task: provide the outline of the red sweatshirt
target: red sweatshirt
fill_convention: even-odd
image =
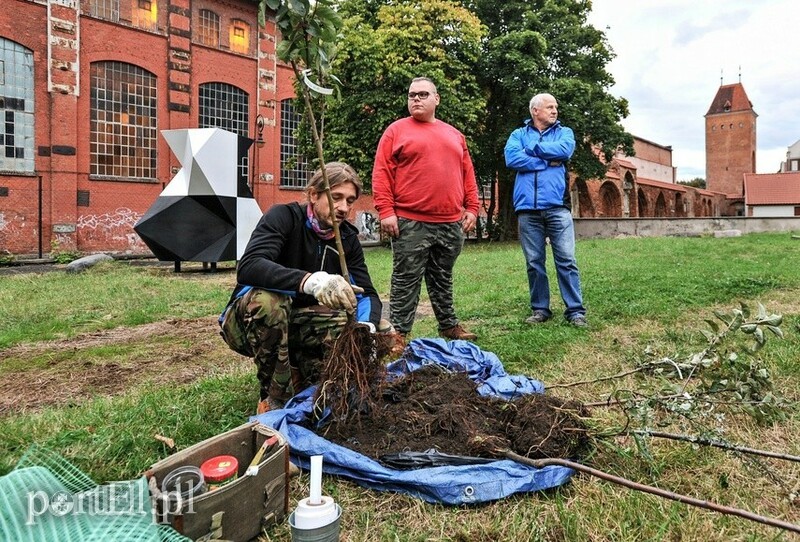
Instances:
[[[464,136],[454,127],[437,119],[433,122],[420,122],[410,116],[392,123],[385,131],[378,144],[372,176],[373,194],[374,203],[381,220],[392,215],[426,223],[446,223],[460,221],[465,210],[477,216],[479,207],[475,174]]]

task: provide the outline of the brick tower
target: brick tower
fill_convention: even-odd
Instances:
[[[714,99],[705,117],[706,165],[706,185],[709,190],[724,193],[733,198],[743,197],[743,173],[756,173],[756,114],[741,83],[720,86]]]

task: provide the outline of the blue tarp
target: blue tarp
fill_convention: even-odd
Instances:
[[[486,464],[433,467],[410,470],[398,470],[387,468],[378,462],[352,450],[333,443],[300,425],[308,420],[312,407],[312,398],[316,388],[312,386],[293,398],[284,409],[265,413],[252,419],[279,430],[288,440],[293,462],[306,469],[310,468],[309,456],[324,455],[323,472],[344,477],[366,487],[381,491],[393,491],[409,494],[428,502],[456,505],[492,501],[517,493],[543,490],[566,483],[574,471],[566,467],[550,466],[538,469],[509,460],[498,460]],[[452,371],[466,372],[470,378],[479,384],[478,393],[512,399],[522,394],[543,393],[545,388],[541,382],[522,375],[508,375],[496,355],[482,350],[468,341],[445,341],[441,339],[415,339],[409,343],[401,358],[387,366],[387,380],[395,379],[429,364],[436,364]]]

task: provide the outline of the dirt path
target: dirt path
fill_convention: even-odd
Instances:
[[[23,344],[0,351],[0,416],[40,409],[49,405],[75,404],[97,396],[113,396],[147,384],[188,384],[212,372],[218,374],[252,369],[252,361],[229,350],[219,336],[215,316],[188,320],[168,320],[135,327],[121,327],[109,330],[88,333],[69,339]]]
[[[72,338],[23,344],[0,350],[0,417],[57,405],[77,404],[98,396],[114,396],[148,384],[188,384],[211,373],[220,374],[254,370],[252,360],[232,352],[219,336],[216,315],[202,318],[182,320],[174,319],[136,326],[84,333]],[[429,302],[420,302],[417,318],[433,315]]]

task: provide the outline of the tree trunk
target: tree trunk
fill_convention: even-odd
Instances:
[[[517,215],[514,212],[513,201],[514,173],[507,171],[501,171],[498,176],[498,200],[497,221],[496,225],[497,233],[495,237],[499,240],[504,241],[518,239]]]

